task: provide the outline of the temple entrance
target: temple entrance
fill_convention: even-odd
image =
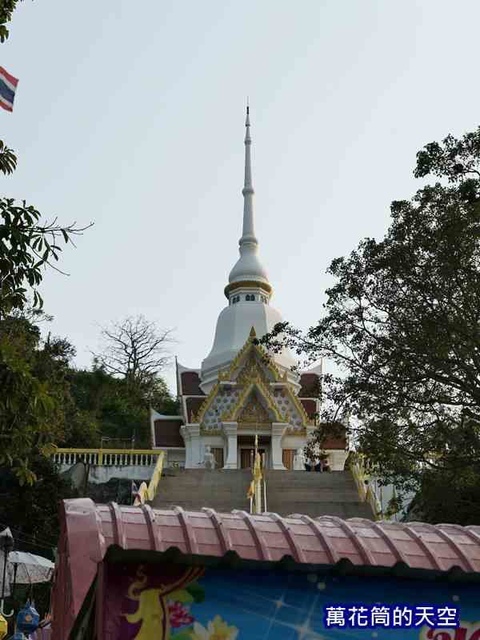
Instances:
[[[287,470],[292,470],[294,465],[293,464],[296,451],[295,449],[283,449],[282,454],[282,460],[283,464]]]
[[[238,455],[238,468],[245,469],[252,468],[254,458],[255,446],[255,436],[242,434],[237,437]],[[268,435],[258,435],[258,452],[265,455],[265,465],[268,469],[270,465],[270,451],[271,437]]]
[[[240,449],[240,468],[245,469],[252,468],[254,462],[255,450],[253,447],[251,449],[243,448]],[[262,457],[267,451],[263,448],[259,448],[258,451]]]

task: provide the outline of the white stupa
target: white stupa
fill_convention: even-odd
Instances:
[[[250,122],[249,107],[247,107],[245,145],[245,167],[244,186],[242,192],[244,200],[243,221],[243,231],[239,243],[240,256],[229,274],[229,283],[224,290],[229,303],[221,312],[218,319],[212,349],[202,363],[201,370],[202,388],[206,393],[218,378],[219,372],[227,368],[245,343],[253,327],[257,337],[261,337],[270,332],[276,324],[282,322],[282,316],[270,303],[272,288],[265,269],[258,256],[258,241],[255,234],[253,203],[254,191],[252,183]],[[290,371],[296,363],[288,349],[281,353],[273,355],[276,364],[286,371],[290,381],[296,383],[298,377]]]
[[[199,369],[188,368],[177,362],[177,382],[180,416],[165,416],[152,411],[151,421],[153,446],[162,448],[167,454],[165,465],[192,469],[205,466],[213,455],[216,469],[242,469],[250,466],[252,447],[257,439],[267,467],[276,470],[285,470],[300,466],[298,451],[304,446],[315,427],[319,412],[320,367],[300,373],[292,371],[295,361],[289,351],[269,354],[256,340],[272,330],[283,318],[270,304],[272,289],[267,273],[258,256],[258,243],[254,228],[250,119],[247,106],[245,145],[245,159],[243,229],[239,244],[240,256],[232,269],[224,292],[229,302],[218,317],[212,348]],[[346,456],[344,439],[326,443],[331,469],[342,469]]]

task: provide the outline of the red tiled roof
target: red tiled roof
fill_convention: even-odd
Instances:
[[[180,374],[181,386],[181,395],[192,396],[198,395],[205,396],[204,392],[200,389],[200,379],[198,373],[195,371],[184,371]]]
[[[183,424],[183,419],[181,418],[172,417],[172,419],[167,420],[163,419],[154,421],[155,447],[184,447],[185,445],[179,429]]]
[[[300,375],[300,382],[301,388],[298,395],[301,397],[317,398],[320,392],[320,376],[315,373],[305,373]]]
[[[345,450],[347,445],[347,441],[346,437],[340,438],[336,438],[332,437],[330,438],[326,438],[323,442],[321,447],[325,450]]]
[[[310,418],[314,416],[316,414],[317,410],[317,404],[315,400],[313,399],[309,399],[301,398],[300,401],[305,411]]]

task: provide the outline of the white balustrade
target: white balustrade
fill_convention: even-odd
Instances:
[[[60,449],[52,455],[52,459],[55,464],[65,466],[72,466],[80,462],[91,465],[124,467],[127,466],[134,466],[147,467],[154,466],[161,451],[143,452],[128,451],[122,452],[105,450],[76,450]]]

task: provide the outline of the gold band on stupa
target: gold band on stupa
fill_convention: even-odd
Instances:
[[[245,280],[243,281],[233,282],[227,285],[224,290],[224,294],[228,299],[230,294],[237,289],[246,288],[259,288],[263,289],[269,296],[272,292],[272,287],[270,284],[258,281],[252,280]]]

